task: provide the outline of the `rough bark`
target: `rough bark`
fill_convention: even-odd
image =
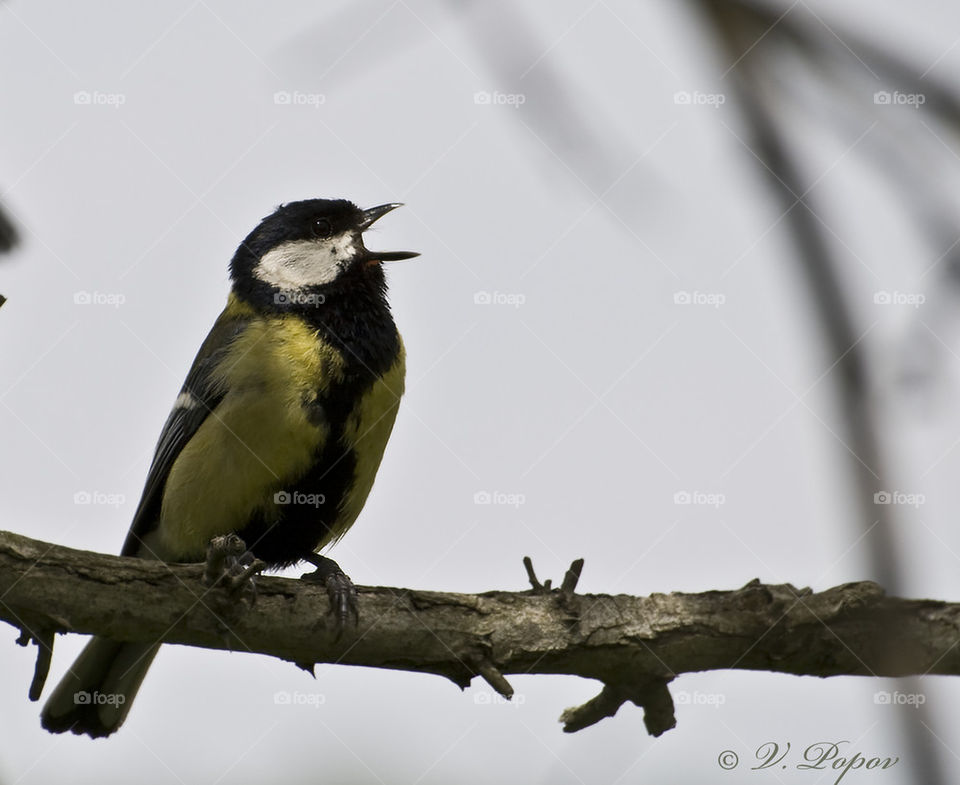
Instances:
[[[339,663],[439,674],[464,687],[478,674],[505,696],[512,692],[504,674],[567,674],[600,680],[605,687],[594,700],[564,713],[566,731],[578,730],[614,713],[627,700],[644,707],[647,729],[656,736],[675,724],[667,683],[684,672],[734,668],[819,676],[850,675],[960,674],[960,604],[889,597],[873,582],[850,583],[820,592],[752,581],[739,590],[633,596],[574,593],[581,563],[573,563],[559,590],[539,582],[527,563],[532,590],[460,594],[382,587],[360,587],[360,622],[337,638],[324,588],[300,580],[260,576],[252,608],[225,589],[203,584],[204,565],[173,565],[80,551],[0,531],[0,618],[22,630],[21,642],[39,641],[38,673],[30,697],[38,698],[55,632],[94,634],[130,641],[162,641],[209,648],[250,651],[288,660],[308,669],[315,663]]]

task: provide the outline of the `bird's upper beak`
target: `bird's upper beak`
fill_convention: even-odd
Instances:
[[[389,212],[401,206],[401,203],[389,203],[363,210],[363,217],[360,223],[361,233],[367,229],[380,218]],[[377,262],[401,260],[412,258],[421,255],[417,252],[403,251],[374,251],[367,249],[366,254],[366,262]]]

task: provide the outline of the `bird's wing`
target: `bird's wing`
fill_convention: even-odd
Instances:
[[[218,319],[202,345],[188,374],[175,405],[166,422],[160,436],[141,498],[120,555],[131,556],[138,555],[143,539],[158,523],[163,492],[171,467],[183,448],[226,394],[226,389],[214,378],[212,371],[228,350],[231,344],[248,326],[251,316],[241,313],[231,313],[229,306]]]

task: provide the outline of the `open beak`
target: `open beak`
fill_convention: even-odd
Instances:
[[[409,259],[419,256],[419,252],[399,251],[374,251],[367,249],[366,254],[366,261],[373,263]],[[401,203],[389,203],[364,210],[360,226],[361,233],[367,229],[380,218],[389,212],[401,206]]]

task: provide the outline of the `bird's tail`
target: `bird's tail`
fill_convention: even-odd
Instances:
[[[43,728],[55,733],[70,731],[76,734],[86,734],[93,738],[108,736],[117,730],[125,720],[135,696],[160,644],[118,642],[107,638],[93,637],[49,697],[40,716]]]

